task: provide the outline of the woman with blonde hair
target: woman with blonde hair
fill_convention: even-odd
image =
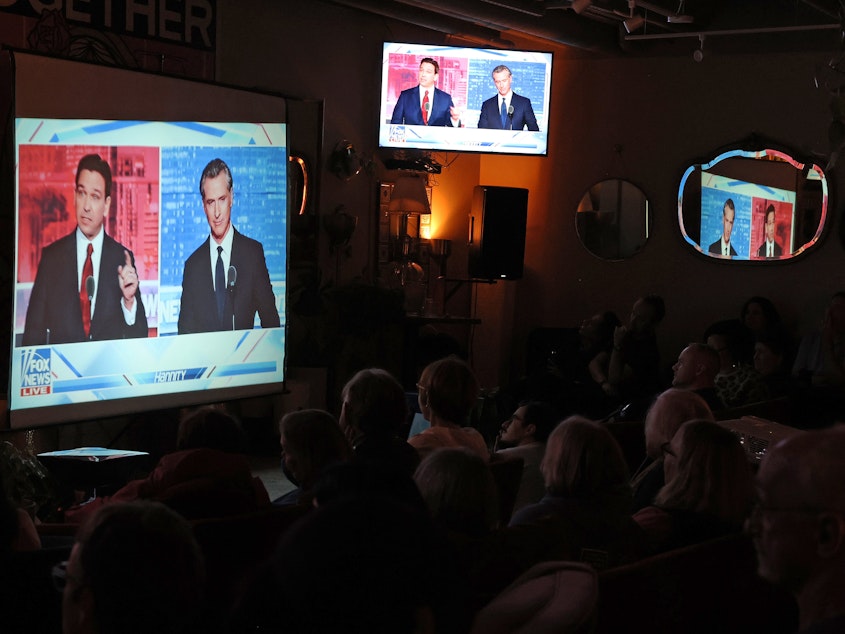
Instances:
[[[515,513],[509,525],[513,527],[538,523],[548,527],[549,551],[547,558],[589,560],[599,568],[633,558],[641,553],[642,533],[630,517],[631,493],[628,468],[619,444],[604,425],[579,416],[572,416],[560,423],[550,435],[541,465],[547,492],[540,502],[526,507]]]
[[[661,488],[652,505],[641,510],[634,515],[634,519],[645,531],[655,551],[669,550],[723,535],[741,531],[751,506],[753,494],[753,477],[750,465],[738,437],[731,431],[714,422],[706,420],[692,420],[683,424],[672,440],[663,446],[666,485]]]
[[[432,362],[422,371],[418,385],[418,399],[422,415],[430,422],[430,427],[407,440],[423,458],[435,449],[447,447],[466,447],[488,461],[490,452],[482,435],[478,430],[464,426],[469,422],[470,413],[476,404],[480,390],[478,381],[469,365],[454,355]]]

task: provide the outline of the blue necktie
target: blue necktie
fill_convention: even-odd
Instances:
[[[501,102],[501,110],[500,108],[501,117],[502,129],[507,129],[507,110],[504,97]]]
[[[222,322],[226,299],[226,287],[222,256],[223,246],[217,246],[218,254],[215,270],[215,290],[217,305],[218,319]]]

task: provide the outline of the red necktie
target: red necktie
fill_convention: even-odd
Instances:
[[[422,104],[422,116],[424,125],[428,125],[428,109],[427,107],[429,103],[428,89],[424,93]]]
[[[93,268],[91,256],[93,251],[93,246],[89,243],[87,249],[87,256],[83,268],[80,289],[80,299],[83,323],[86,339],[90,336],[91,308],[91,301],[88,295],[86,281],[89,277],[93,277]]]

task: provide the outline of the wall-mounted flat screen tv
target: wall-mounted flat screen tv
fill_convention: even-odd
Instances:
[[[553,55],[549,52],[502,50],[388,42],[383,45],[379,123],[379,147],[385,148],[527,155],[546,155],[548,151],[549,114]]]
[[[105,118],[121,108],[90,108],[97,118],[42,116],[25,101],[17,103],[12,137],[15,229],[8,403],[11,427],[27,427],[264,394],[282,390],[285,370],[285,286],[287,266],[287,133],[283,108],[278,114],[256,120],[234,116],[250,112],[233,101],[219,119],[175,118],[186,110],[177,105],[165,120],[161,107],[149,106],[150,118]],[[243,92],[177,80],[171,86],[182,94],[245,98]],[[64,72],[79,72],[76,81],[84,85],[90,75],[118,73],[123,83],[146,80],[143,75],[70,63]],[[18,72],[45,64],[52,69],[55,62],[35,59],[17,60]],[[163,78],[151,78],[153,87]]]

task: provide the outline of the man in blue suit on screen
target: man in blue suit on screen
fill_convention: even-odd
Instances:
[[[232,174],[227,164],[218,157],[207,163],[200,180],[200,190],[203,206],[210,230],[210,235],[185,262],[178,325],[178,334],[230,330],[252,329],[257,311],[262,328],[279,327],[280,321],[261,243],[245,236],[236,230],[230,221],[234,195]]]
[[[498,65],[492,72],[492,76],[497,89],[497,95],[485,101],[482,105],[478,128],[513,130],[522,130],[527,127],[528,131],[538,131],[539,127],[531,103],[530,99],[514,93],[511,88],[512,74],[509,68],[504,65]]]
[[[461,127],[460,116],[460,111],[455,107],[450,94],[435,87],[439,74],[439,65],[437,61],[431,58],[425,58],[420,62],[419,71],[419,85],[402,91],[395,106],[391,120],[391,124]]]

